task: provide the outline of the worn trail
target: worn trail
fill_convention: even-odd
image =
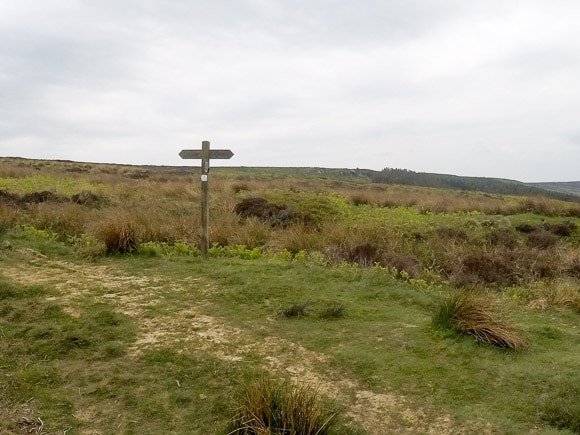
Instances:
[[[58,289],[58,296],[53,296],[70,315],[81,316],[77,307],[87,299],[110,304],[118,311],[132,317],[138,327],[137,338],[129,350],[129,357],[135,357],[146,348],[174,346],[185,352],[202,349],[224,360],[232,362],[242,361],[249,355],[260,355],[265,369],[285,376],[289,375],[293,380],[310,384],[346,407],[347,413],[371,434],[389,433],[395,430],[399,433],[424,433],[428,434],[465,433],[448,415],[440,415],[433,420],[433,412],[410,405],[404,396],[390,392],[374,392],[362,388],[358,381],[329,368],[327,355],[307,349],[299,344],[280,337],[271,336],[264,338],[233,326],[223,319],[209,315],[206,309],[211,303],[204,295],[211,290],[214,284],[201,278],[167,282],[162,276],[132,275],[111,266],[76,264],[59,260],[52,260],[30,250],[22,250],[19,254],[26,260],[3,269],[2,273],[14,281],[26,284],[42,284]],[[155,316],[145,315],[152,307],[166,305],[167,293],[187,292],[195,294],[195,303],[159,311]]]

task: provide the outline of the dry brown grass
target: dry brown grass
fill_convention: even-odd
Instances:
[[[238,174],[216,168],[212,176],[210,202],[210,243],[225,246],[243,245],[278,252],[287,250],[293,253],[302,251],[322,253],[330,263],[352,262],[364,266],[378,264],[409,273],[411,277],[450,282],[460,287],[487,286],[498,288],[515,285],[526,285],[540,279],[579,278],[578,231],[572,218],[561,222],[550,219],[543,221],[533,218],[515,228],[527,233],[514,232],[512,221],[521,222],[519,217],[515,218],[480,215],[486,213],[507,215],[529,210],[539,210],[548,214],[567,213],[574,204],[541,198],[519,198],[470,192],[448,191],[408,186],[370,184],[357,184],[343,180],[301,179],[274,174],[261,176],[256,173]],[[57,162],[24,161],[1,167],[4,173],[16,176],[34,174],[73,178],[94,183],[100,195],[96,205],[72,203],[70,197],[48,199],[40,203],[4,205],[0,212],[0,227],[8,228],[28,225],[57,232],[61,240],[88,234],[103,242],[108,239],[109,250],[118,251],[112,239],[118,238],[121,251],[146,242],[185,242],[196,245],[200,239],[199,181],[195,171],[147,168],[147,173],[137,167]],[[236,205],[251,197],[267,198],[260,209],[251,211],[249,218],[242,218],[234,212]],[[443,214],[434,216],[430,213],[470,212],[469,216]],[[122,244],[123,235],[134,242]],[[401,222],[401,216],[408,216],[410,222]],[[401,208],[397,210],[380,210],[385,207]],[[364,248],[372,245],[373,253]],[[113,237],[115,225],[120,226]]]
[[[137,235],[135,220],[130,214],[122,210],[113,213],[109,213],[93,224],[90,229],[93,236],[98,240],[104,243],[106,247],[106,253],[130,253],[136,250],[139,242]]]
[[[541,310],[553,309],[564,310],[572,310],[580,313],[580,288],[575,280],[569,279],[564,279],[549,283],[542,282],[538,283],[532,287],[525,290],[520,296],[529,308]]]
[[[234,417],[228,429],[228,435],[232,434],[247,435],[289,434],[320,435],[329,434],[337,425],[338,412],[325,404],[316,389],[308,385],[297,385],[286,382],[276,381],[267,376],[262,376],[245,386],[244,390],[238,399],[238,406]]]
[[[12,207],[0,204],[0,233],[12,227],[16,223],[18,216],[18,210]]]
[[[455,330],[461,334],[473,336],[478,343],[488,343],[503,349],[521,350],[527,346],[526,340],[514,329],[508,325],[499,313],[495,311],[490,304],[489,299],[471,292],[458,292],[445,299],[440,305],[433,319],[434,325],[439,328]]]

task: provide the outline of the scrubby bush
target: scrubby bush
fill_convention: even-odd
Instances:
[[[253,217],[261,219],[274,225],[278,225],[291,222],[294,218],[294,213],[288,206],[271,203],[264,198],[258,197],[252,197],[244,199],[235,206],[234,212],[240,216],[246,218]]]
[[[519,244],[519,240],[515,232],[511,228],[503,227],[492,229],[489,234],[489,240],[492,245],[497,246],[502,246],[509,249],[513,249]]]
[[[558,236],[544,229],[537,229],[529,234],[527,244],[532,247],[543,249],[549,248],[555,245],[559,241]]]

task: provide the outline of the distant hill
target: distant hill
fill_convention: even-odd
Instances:
[[[575,181],[573,182],[555,182],[533,183],[528,183],[528,185],[542,189],[551,191],[556,192],[563,193],[580,197],[580,181]]]
[[[470,177],[430,173],[420,173],[403,169],[398,169],[386,168],[379,172],[373,171],[368,175],[373,182],[379,183],[400,184],[470,191],[480,191],[485,193],[524,196],[545,196],[565,201],[580,202],[580,197],[569,191],[548,189],[544,186],[540,186],[551,183],[542,183],[539,185],[531,185],[517,181],[504,179],[477,177]],[[580,183],[576,183],[576,188],[580,188]],[[557,185],[566,183],[552,183]]]
[[[536,186],[513,180],[479,177],[470,177],[441,174],[416,172],[403,169],[386,168],[380,171],[365,169],[347,169],[311,167],[241,167],[235,168],[231,167],[226,170],[246,173],[250,173],[271,178],[281,178],[292,177],[325,179],[332,181],[350,182],[360,184],[369,182],[387,184],[396,184],[468,191],[476,191],[493,194],[524,196],[542,196],[565,201],[580,202],[580,196],[571,191],[548,189],[543,185],[548,183],[540,183]],[[567,183],[551,183],[557,185]]]
[[[306,167],[243,167],[215,167],[222,171],[253,176],[264,177],[272,179],[281,179],[295,177],[309,179],[324,179],[331,183],[340,182],[359,184],[369,183],[396,184],[468,191],[476,191],[493,194],[524,196],[542,196],[565,201],[580,202],[580,182],[525,183],[513,180],[479,177],[470,177],[431,173],[416,172],[404,169],[386,168],[380,171],[365,169]],[[142,172],[132,174],[132,178],[147,178],[150,173],[157,171],[184,174],[189,174],[193,168],[189,166],[169,166],[102,164],[81,163],[65,160],[38,160],[8,157],[0,157],[0,161],[13,161],[23,166],[34,163],[55,165],[54,163],[64,165],[62,170],[70,172],[85,172],[89,170],[85,166],[89,165],[98,166],[125,167],[139,168]]]

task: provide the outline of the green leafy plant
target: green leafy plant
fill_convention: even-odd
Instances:
[[[261,249],[256,247],[252,249],[248,248],[244,245],[228,246],[213,245],[208,251],[209,256],[214,257],[239,258],[249,260],[254,260],[260,258],[262,254]]]

